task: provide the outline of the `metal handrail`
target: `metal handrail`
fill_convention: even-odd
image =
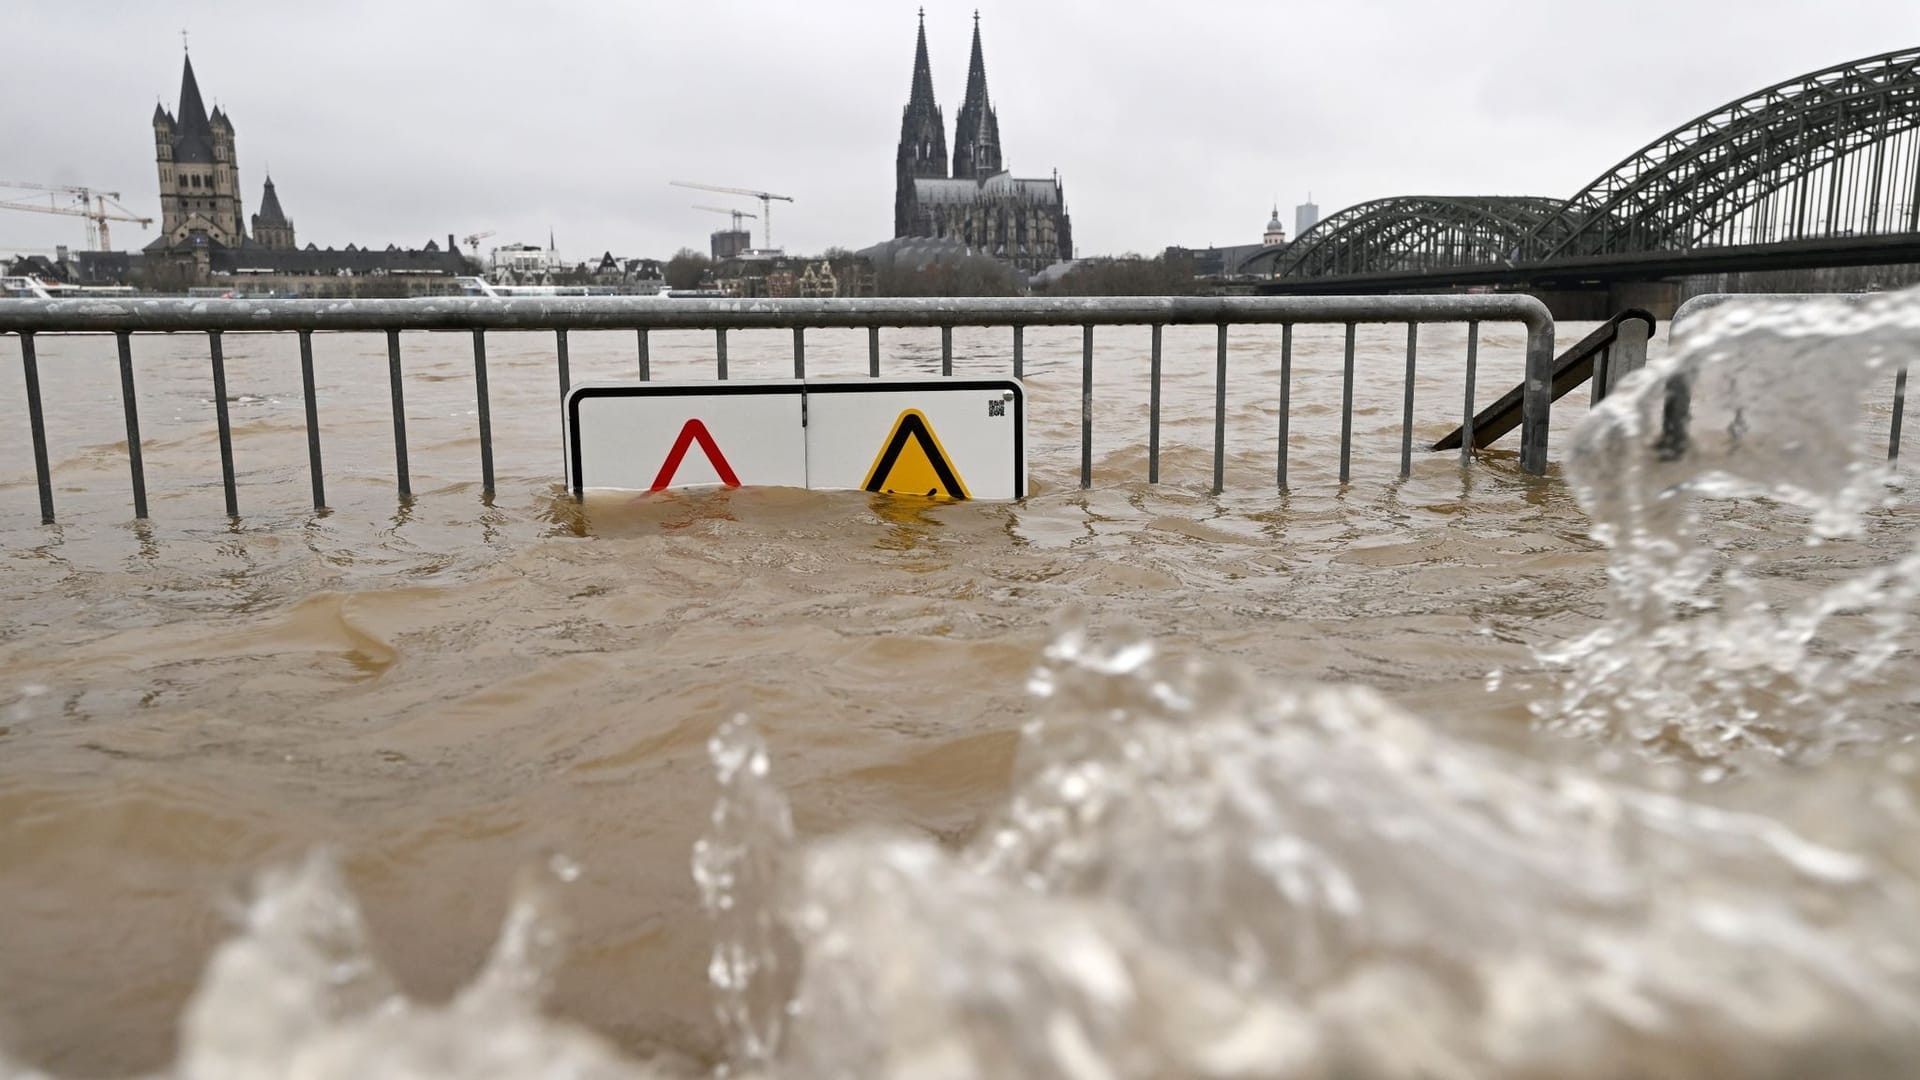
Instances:
[[[1635,308],[1617,313],[1555,359],[1552,376],[1553,400],[1557,400],[1591,378],[1593,382],[1592,403],[1599,404],[1624,375],[1644,365],[1647,340],[1652,336],[1657,322],[1653,316],[1642,309]],[[1523,385],[1510,391],[1431,446],[1431,451],[1461,450],[1464,455],[1493,443],[1521,424]],[[1629,328],[1633,332],[1623,334],[1623,327],[1631,323],[1640,324]],[[1621,356],[1615,357],[1615,345],[1621,346]]]
[[[19,335],[44,521],[54,520],[34,345],[36,334],[112,333],[117,339],[136,517],[147,512],[132,357],[132,334],[162,332],[206,332],[215,381],[224,382],[222,333],[293,331],[299,335],[314,506],[325,506],[310,338],[317,332],[383,331],[387,337],[398,490],[410,495],[400,339],[401,331],[467,331],[473,335],[483,489],[490,496],[494,483],[485,337],[486,331],[555,331],[557,371],[562,399],[570,386],[567,333],[572,330],[634,330],[640,379],[651,379],[649,330],[714,330],[717,376],[728,378],[727,333],[735,329],[792,329],[794,377],[804,377],[806,328],[867,328],[870,375],[878,377],[882,328],[921,327],[941,329],[942,375],[951,375],[953,327],[1011,327],[1013,375],[1024,375],[1024,329],[1030,326],[1082,326],[1081,486],[1092,484],[1093,331],[1100,326],[1152,326],[1149,481],[1158,482],[1161,328],[1170,325],[1217,325],[1213,491],[1221,491],[1223,477],[1228,328],[1239,323],[1283,326],[1278,483],[1284,490],[1291,383],[1292,326],[1308,323],[1346,326],[1340,482],[1350,477],[1355,331],[1357,324],[1407,324],[1408,334],[1401,473],[1410,469],[1414,374],[1420,323],[1468,323],[1467,414],[1472,412],[1473,374],[1480,322],[1518,323],[1527,333],[1521,464],[1532,475],[1546,472],[1554,325],[1545,305],[1529,296],[1483,294],[1367,297],[972,298],[675,300],[647,298],[446,298],[355,300],[184,300],[174,299],[0,300],[0,333]],[[229,424],[225,410],[219,409],[223,481],[229,514],[237,513]]]

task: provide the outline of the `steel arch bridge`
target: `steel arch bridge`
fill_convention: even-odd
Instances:
[[[1358,204],[1330,216],[1302,234],[1292,244],[1258,252],[1242,263],[1242,273],[1271,262],[1274,276],[1325,276],[1372,272],[1437,270],[1509,262],[1520,258],[1533,231],[1561,210],[1561,200],[1536,197],[1484,196],[1406,196]]]
[[[1512,281],[1563,266],[1635,266],[1650,271],[1717,259],[1725,267],[1735,251],[1751,254],[1752,269],[1767,268],[1767,251],[1797,252],[1803,266],[1818,256],[1859,263],[1867,254],[1910,253],[1920,245],[1920,50],[1911,48],[1840,64],[1759,90],[1695,118],[1647,144],[1566,200],[1519,197],[1401,197],[1359,204],[1326,219],[1277,252],[1260,251],[1242,263],[1239,271],[1287,280],[1409,278],[1496,280],[1494,271],[1509,270]]]

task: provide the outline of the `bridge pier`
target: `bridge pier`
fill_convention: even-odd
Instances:
[[[1672,318],[1682,298],[1682,287],[1679,281],[1647,281],[1643,282],[1617,282],[1608,287],[1608,317],[1630,308],[1641,308],[1663,323]]]
[[[1681,284],[1676,281],[1648,281],[1644,282],[1619,282],[1582,287],[1549,288],[1536,286],[1525,291],[1542,301],[1557,321],[1604,321],[1627,309],[1639,307],[1663,322],[1671,318],[1681,301]]]

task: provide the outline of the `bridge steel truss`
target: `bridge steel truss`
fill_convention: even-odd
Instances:
[[[1920,49],[1906,49],[1845,63],[1764,88],[1697,117],[1651,142],[1564,201],[1531,197],[1397,197],[1359,204],[1333,215],[1280,251],[1258,253],[1241,265],[1242,273],[1270,271],[1276,279],[1361,278],[1426,272],[1443,281],[1447,271],[1502,266],[1541,266],[1663,253],[1814,241],[1844,244],[1893,235],[1920,234]]]
[[[1566,201],[1562,212],[1536,229],[1529,255],[1535,260],[1845,236],[1920,232],[1920,49],[1909,49],[1845,63],[1772,86],[1691,120],[1644,147]]]
[[[1323,220],[1284,248],[1256,254],[1242,269],[1252,269],[1261,258],[1274,259],[1275,276],[1317,277],[1363,273],[1438,271],[1510,263],[1522,256],[1527,239],[1540,224],[1560,211],[1560,200],[1536,197],[1488,196],[1413,196],[1388,198],[1353,206]]]

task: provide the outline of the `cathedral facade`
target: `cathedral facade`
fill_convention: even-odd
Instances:
[[[952,238],[1031,274],[1072,256],[1070,221],[1060,179],[1018,179],[1004,167],[996,113],[989,100],[977,12],[967,84],[949,160],[942,112],[935,102],[922,13],[909,100],[904,110],[896,167],[895,237]]]

